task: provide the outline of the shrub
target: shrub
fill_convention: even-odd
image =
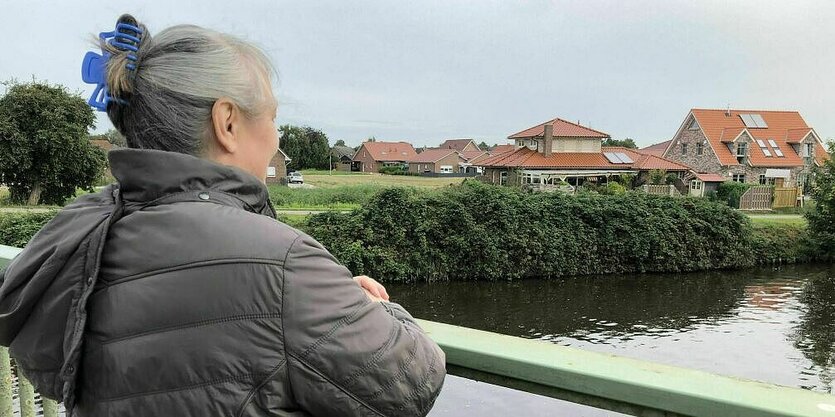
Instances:
[[[331,250],[334,255],[356,274],[369,274],[384,281],[510,279],[590,274],[700,270],[749,266],[754,263],[751,253],[751,224],[746,217],[724,205],[693,198],[672,198],[633,193],[608,196],[589,193],[572,196],[559,193],[529,193],[473,182],[420,195],[408,189],[391,189],[380,192],[361,208],[350,213],[330,213],[310,216],[306,230]]]
[[[815,199],[814,209],[807,212],[806,217],[809,224],[809,228],[816,250],[821,257],[829,259],[835,259],[835,158],[835,142],[829,142],[830,155],[832,155],[816,173],[812,194]]]
[[[0,214],[0,244],[22,248],[26,245],[31,238],[50,220],[58,213],[55,209],[50,211],[30,213],[4,213]]]
[[[744,183],[727,181],[719,185],[716,194],[717,200],[723,202],[733,208],[739,208],[740,198],[747,190],[754,185]]]

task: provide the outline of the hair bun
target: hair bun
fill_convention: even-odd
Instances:
[[[107,82],[110,93],[113,97],[127,100],[133,92],[135,75],[138,69],[141,56],[142,46],[147,44],[150,35],[145,26],[140,23],[131,14],[124,14],[117,19],[117,37],[101,46],[111,54],[107,68]],[[130,25],[131,29],[121,25]],[[137,28],[138,32],[131,28]]]

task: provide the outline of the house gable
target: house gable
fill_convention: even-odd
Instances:
[[[668,145],[662,156],[665,158],[682,163],[690,167],[699,172],[719,172],[722,168],[722,161],[718,158],[717,153],[712,144],[708,140],[692,112],[690,112],[685,118],[675,135]],[[699,126],[696,130],[692,128],[694,123]],[[701,144],[701,155],[699,152],[699,144]]]

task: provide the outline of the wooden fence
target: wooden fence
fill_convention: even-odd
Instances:
[[[642,190],[648,194],[657,195],[677,196],[681,195],[674,185],[643,185]]]
[[[742,210],[771,210],[773,195],[772,187],[768,186],[754,186],[744,192],[740,198],[739,209]]]
[[[772,208],[777,208],[794,207],[797,205],[798,197],[802,195],[799,188],[793,187],[774,187],[774,195]]]

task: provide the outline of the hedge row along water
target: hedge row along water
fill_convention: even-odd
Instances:
[[[592,274],[644,272],[668,272],[747,267],[758,263],[797,262],[811,259],[808,233],[804,227],[792,225],[752,226],[747,217],[723,204],[710,202],[704,199],[659,197],[636,193],[617,195],[588,194],[573,196],[559,194],[529,193],[467,181],[464,185],[432,191],[398,188],[380,191],[359,209],[349,213],[326,213],[312,216],[298,226],[319,240],[342,262],[356,274],[368,274],[384,281],[450,280],[495,280]],[[56,213],[0,213],[0,244],[21,247]]]
[[[378,194],[360,209],[350,213],[328,213],[312,216],[304,228],[356,274],[367,274],[386,281],[438,280],[489,280],[593,274],[645,272],[675,272],[744,267],[774,260],[760,256],[772,246],[755,235],[747,217],[725,205],[695,198],[672,198],[633,193],[606,196],[594,194],[572,196],[555,193],[527,193],[468,181],[464,185],[429,193],[418,193],[405,189],[389,189]]]

